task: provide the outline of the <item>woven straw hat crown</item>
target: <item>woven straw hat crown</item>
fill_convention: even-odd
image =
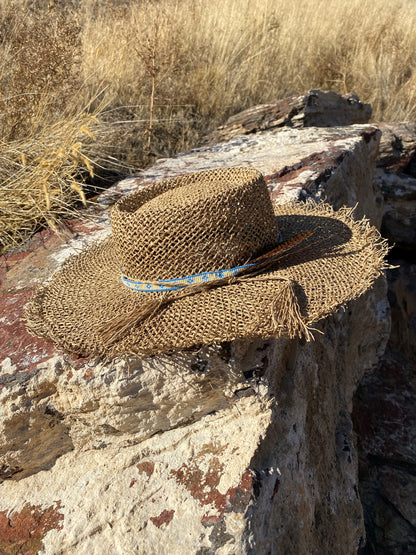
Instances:
[[[182,176],[133,194],[119,201],[113,209],[111,217],[115,248],[124,274],[133,279],[150,280],[172,279],[199,273],[230,268],[244,263],[251,258],[261,254],[276,245],[278,241],[278,230],[276,219],[265,182],[260,172],[249,168],[228,168]]]

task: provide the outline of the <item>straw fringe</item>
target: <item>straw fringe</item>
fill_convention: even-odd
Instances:
[[[289,279],[283,283],[272,304],[271,309],[272,321],[276,329],[283,329],[291,339],[296,337],[303,338],[308,341],[313,340],[313,335],[306,324],[302,315],[295,289],[295,282]]]
[[[156,299],[152,299],[134,307],[130,313],[117,315],[110,321],[98,329],[98,333],[104,345],[108,347],[121,339],[134,327],[138,325],[145,320],[153,318],[160,310],[164,306],[173,301],[173,298],[167,298],[170,297],[168,293],[162,293],[163,297],[162,296]]]

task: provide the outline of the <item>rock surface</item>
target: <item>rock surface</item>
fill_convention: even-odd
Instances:
[[[370,105],[362,103],[356,95],[352,94],[342,96],[332,91],[312,90],[301,96],[295,96],[253,107],[231,116],[226,123],[204,139],[203,144],[216,144],[223,141],[227,141],[238,136],[255,133],[271,129],[290,127],[294,128],[307,127],[328,127],[367,123],[370,119],[372,110]]]
[[[48,231],[37,235],[21,250],[3,259],[0,304],[1,331],[0,382],[0,553],[148,553],[207,554],[246,553],[354,553],[364,541],[363,513],[358,493],[357,462],[351,417],[353,395],[363,374],[377,366],[390,332],[385,280],[380,279],[372,290],[347,308],[317,325],[316,341],[302,346],[285,339],[265,342],[223,344],[181,354],[139,360],[133,357],[97,364],[63,355],[49,344],[28,335],[20,319],[23,306],[35,286],[45,280],[72,251],[109,233],[108,206],[122,195],[154,181],[187,172],[221,166],[252,165],[264,173],[274,201],[283,203],[290,199],[327,198],[334,206],[359,204],[357,213],[366,212],[376,224],[382,220],[382,198],[373,185],[372,175],[380,134],[376,128],[364,125],[344,128],[268,131],[208,148],[199,149],[159,162],[136,178],[125,180],[108,190],[82,220],[68,222],[60,235]]]
[[[360,551],[360,555],[413,553],[416,549],[416,482],[415,478],[416,412],[416,268],[415,264],[416,194],[416,124],[412,122],[378,124],[382,133],[375,180],[384,197],[384,211],[381,229],[383,236],[387,237],[393,247],[391,264],[395,267],[387,271],[388,285],[388,297],[391,309],[392,327],[387,350],[378,369],[373,373],[367,374],[361,382],[354,400],[353,420],[358,439],[359,455],[360,493],[363,504],[367,536],[367,546]]]
[[[358,441],[360,481],[360,492],[366,523],[367,545],[362,554],[383,553],[413,553],[416,549],[416,510],[415,506],[416,484],[415,476],[416,458],[416,396],[415,363],[397,351],[389,348],[376,372],[366,375],[359,387],[355,398],[353,418],[354,428],[358,435]]]
[[[396,351],[400,352],[411,361],[416,361],[416,265],[409,263],[405,260],[401,259],[394,259],[390,262],[394,267],[387,272],[388,282],[389,288],[388,293],[388,297],[391,308],[392,320],[395,324],[392,328],[389,340],[389,346]]]
[[[416,454],[416,266],[403,259],[390,261],[395,267],[387,271],[388,283],[388,297],[391,310],[392,326],[387,350],[377,370],[363,377],[354,400],[353,420],[358,439],[360,490],[366,524],[367,546],[360,554],[413,553],[416,549],[416,482],[415,478]]]
[[[385,203],[382,225],[382,235],[389,239],[390,243],[400,249],[404,250],[406,258],[414,258],[416,243],[416,123],[412,122],[402,123],[382,123],[377,125],[382,133],[379,154],[377,158],[376,186],[381,190]]]
[[[384,199],[384,211],[381,230],[384,237],[388,239],[392,246],[394,245],[398,248],[405,251],[409,257],[414,257],[416,246],[416,178],[402,173],[398,173],[380,168],[378,168],[375,177],[376,187],[381,189]]]
[[[380,141],[379,153],[377,165],[391,171],[400,172],[416,177],[416,122],[403,122],[401,123],[379,123],[378,127],[382,133],[382,137]]]

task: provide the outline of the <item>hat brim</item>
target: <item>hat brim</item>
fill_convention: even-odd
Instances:
[[[324,203],[290,203],[273,207],[285,242],[300,232],[313,231],[312,235],[294,249],[281,257],[273,268],[253,278],[212,288],[172,301],[150,317],[129,328],[125,335],[110,345],[103,338],[103,330],[116,318],[127,316],[134,308],[161,294],[133,291],[121,283],[121,272],[111,237],[100,243],[92,245],[83,252],[69,258],[48,283],[36,292],[26,309],[27,327],[33,334],[50,340],[65,351],[84,356],[102,355],[110,357],[131,353],[144,356],[238,339],[270,338],[293,334],[293,329],[284,312],[279,312],[279,304],[292,301],[284,298],[287,282],[293,284],[300,311],[300,318],[306,327],[335,312],[341,305],[358,297],[371,287],[384,268],[384,258],[388,249],[386,242],[366,220],[355,221],[349,208],[336,211]]]

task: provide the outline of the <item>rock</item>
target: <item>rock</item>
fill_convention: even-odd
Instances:
[[[351,417],[353,395],[364,373],[375,368],[384,351],[390,330],[385,280],[379,279],[373,289],[342,311],[317,324],[316,341],[304,345],[285,339],[216,345],[199,350],[142,359],[131,357],[99,363],[62,355],[52,345],[28,336],[21,321],[22,307],[34,289],[76,249],[109,233],[108,206],[122,195],[160,179],[192,171],[223,166],[251,165],[264,172],[272,196],[278,203],[292,199],[327,198],[334,206],[358,204],[358,216],[365,210],[375,222],[381,221],[382,205],[371,180],[380,132],[373,127],[364,125],[345,128],[268,131],[212,147],[199,149],[159,162],[136,178],[126,179],[104,193],[83,220],[68,221],[60,234],[45,231],[3,260],[1,293],[0,427],[0,552],[79,553],[268,553],[352,553],[364,542],[363,514],[358,492],[357,461]]]
[[[284,99],[253,107],[231,116],[226,123],[204,139],[203,144],[216,144],[223,141],[227,141],[238,136],[256,133],[264,130],[288,127],[294,128],[307,127],[328,127],[367,123],[371,116],[371,106],[361,102],[357,96],[353,94],[342,96],[332,91],[309,90],[305,95],[288,97]]]
[[[182,553],[215,552],[266,552],[280,546],[286,552],[338,552],[342,544],[355,551],[364,536],[361,507],[357,492],[356,459],[350,415],[351,396],[363,372],[374,367],[388,335],[384,284],[381,280],[373,291],[358,301],[349,313],[339,313],[318,327],[324,333],[314,343],[298,347],[297,361],[293,361],[293,344],[284,340],[216,347],[185,355],[113,362],[110,366],[75,365],[62,357],[54,357],[23,383],[9,384],[2,392],[2,470],[9,479],[0,486],[0,513],[12,520],[21,518],[22,507],[45,507],[54,509],[54,526],[43,532],[43,552],[91,553],[99,545],[102,552]],[[7,553],[7,541],[0,533],[0,547]],[[22,536],[22,548],[29,550],[32,544]],[[371,334],[363,334],[361,326],[373,330]]]
[[[414,501],[416,494],[416,483],[414,471],[416,460],[416,379],[413,362],[394,349],[389,348],[378,371],[365,376],[357,391],[353,412],[354,428],[358,435],[358,448],[360,455],[360,495],[363,503],[367,534],[368,545],[363,553],[410,553],[416,550],[416,509]]]
[[[389,344],[391,348],[401,353],[411,361],[416,362],[416,265],[408,263],[402,259],[392,259],[391,264],[396,267],[387,271],[388,283],[388,297],[391,308],[392,324],[392,328],[389,340]]]
[[[353,125],[348,127],[293,129],[286,129],[267,131],[250,136],[238,137],[220,145],[200,148],[177,156],[167,160],[160,160],[151,168],[143,172],[139,178],[126,179],[102,195],[102,203],[112,203],[119,195],[129,193],[138,186],[152,181],[203,169],[210,169],[223,166],[248,166],[258,168],[265,177],[273,199],[279,203],[310,198],[318,201],[324,198],[336,208],[343,206],[354,206],[359,202],[356,213],[358,217],[366,215],[375,226],[380,227],[383,210],[383,198],[377,186],[373,181],[374,169],[380,137],[380,133],[377,128],[369,125]]]
[[[416,124],[412,122],[400,123],[382,123],[377,125],[382,133],[374,186],[375,196],[380,206],[384,203],[381,231],[395,249],[396,256],[402,256],[401,260],[392,262],[400,267],[388,271],[389,283],[389,297],[392,313],[392,328],[389,354],[371,383],[374,405],[384,405],[393,393],[382,385],[388,368],[394,375],[397,364],[393,364],[391,352],[397,353],[403,367],[412,367],[416,358],[414,274],[414,259],[416,232]],[[366,462],[371,466],[368,472],[362,472],[361,490],[364,500],[367,529],[370,540],[367,552],[390,551],[409,547],[402,541],[403,537],[414,543],[414,517],[409,517],[415,495],[413,474],[406,468],[398,470],[393,462],[385,472],[377,463]],[[345,99],[333,94],[329,96],[311,91],[311,97],[291,97],[277,102],[251,108],[232,117],[207,140],[218,140],[253,133],[261,129],[315,125],[334,125],[331,110],[327,111],[327,101],[333,102],[335,108],[345,104]],[[391,441],[398,433],[402,422],[398,419],[394,426],[390,419],[381,430],[384,440],[374,425],[371,437],[373,441]],[[291,167],[289,171],[284,170],[279,176],[282,181],[299,171],[297,167]],[[356,401],[356,410],[367,411],[367,399],[361,400],[359,395]],[[407,422],[410,435],[415,432],[416,419],[410,418]],[[368,437],[359,434],[360,444],[365,446]],[[324,119],[320,120],[319,108],[325,106]],[[410,387],[411,398],[414,403],[414,392]],[[369,454],[369,461],[374,461],[374,454]],[[371,492],[376,488],[379,493],[374,496]],[[340,118],[347,116],[340,109]],[[362,116],[365,111],[362,104],[360,108]],[[366,388],[366,380],[361,387]]]
[[[380,148],[377,165],[392,171],[399,171],[411,176],[416,177],[416,122],[403,122],[401,123],[379,123],[378,127],[382,133],[382,137],[380,143]]]
[[[416,178],[402,173],[396,173],[382,168],[378,168],[375,177],[376,187],[380,189],[384,198],[384,211],[382,222],[381,230],[384,237],[388,238],[390,243],[400,249],[408,252],[409,256],[416,249]]]
[[[367,536],[367,545],[359,555],[378,553],[409,553],[416,550],[416,510],[415,506],[416,488],[415,472],[416,456],[416,376],[415,372],[416,354],[416,267],[414,261],[416,210],[416,179],[402,172],[377,168],[376,179],[384,194],[385,208],[382,224],[382,233],[395,245],[393,253],[403,257],[390,259],[393,268],[387,271],[388,285],[388,298],[391,309],[392,327],[387,350],[377,371],[364,377],[355,396],[353,418],[358,440],[359,459],[360,493],[363,505]],[[404,157],[392,162],[392,167],[403,165]]]

